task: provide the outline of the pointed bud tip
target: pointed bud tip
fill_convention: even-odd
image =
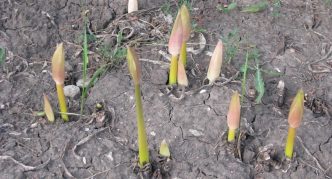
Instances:
[[[140,64],[136,53],[134,49],[133,48],[128,46],[127,49],[127,55],[128,65],[129,71],[132,77],[135,84],[139,84],[140,82],[140,72],[141,74],[140,68]]]
[[[57,44],[57,46],[52,58],[52,74],[53,80],[54,80],[56,84],[63,84],[65,79],[65,65],[64,67],[65,59],[65,55],[64,50],[63,43],[59,43],[61,44]]]
[[[165,139],[161,142],[159,153],[160,155],[166,157],[170,157],[170,151],[167,143]]]
[[[169,53],[174,56],[179,54],[181,49],[183,38],[183,30],[181,16],[180,12],[179,11],[178,14],[173,25],[172,31],[169,39],[168,48]]]
[[[301,88],[297,93],[291,105],[288,117],[288,122],[290,126],[290,127],[294,128],[298,128],[300,125],[303,118],[304,106],[304,92]]]
[[[43,94],[44,102],[44,111],[48,120],[48,121],[53,122],[54,122],[54,113],[52,107],[46,94]]]
[[[241,109],[239,93],[236,90],[232,95],[229,107],[229,110],[227,116],[227,122],[229,129],[237,129],[239,127],[240,121],[240,117]]]
[[[181,7],[180,11],[181,15],[182,24],[183,30],[183,35],[184,41],[188,41],[189,40],[192,27],[191,26],[191,19],[189,10],[185,4],[184,3]]]
[[[209,79],[210,83],[212,83],[219,77],[221,70],[223,59],[223,44],[221,40],[218,40],[218,42],[215,48],[211,58],[207,74],[207,79]]]

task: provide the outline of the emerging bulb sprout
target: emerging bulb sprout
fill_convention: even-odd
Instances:
[[[186,5],[184,4],[183,4],[180,9],[182,25],[183,35],[183,39],[181,47],[181,51],[179,59],[182,61],[184,66],[186,66],[187,60],[186,44],[190,37],[191,29],[192,29],[191,24],[191,20],[190,13]]]
[[[141,74],[140,65],[138,58],[133,48],[129,47],[127,49],[127,55],[128,65],[129,71],[133,79],[135,88],[135,97],[136,107],[137,123],[138,137],[139,157],[139,164],[141,168],[145,165],[149,163],[149,155],[147,138],[145,129],[143,111],[141,99],[140,82],[140,78]]]
[[[289,113],[288,118],[289,127],[287,140],[285,148],[285,154],[288,159],[291,159],[293,155],[293,151],[296,133],[296,129],[300,126],[303,116],[304,108],[304,93],[302,89],[300,89],[297,93],[291,105]]]
[[[231,98],[229,109],[227,116],[227,122],[229,130],[228,131],[228,142],[231,142],[235,140],[236,129],[238,129],[240,124],[240,117],[241,109],[239,93],[236,91],[235,91]]]
[[[133,12],[138,11],[138,0],[128,0],[128,13],[129,13]]]
[[[179,85],[183,87],[187,87],[188,85],[188,81],[185,69],[185,67],[182,61],[179,58],[178,63],[178,69],[177,80]]]
[[[165,138],[161,143],[159,151],[159,153],[161,156],[169,158],[170,156],[170,151],[167,143],[166,142]]]
[[[52,58],[52,75],[54,82],[55,80],[57,92],[61,115],[62,118],[66,123],[69,119],[67,113],[67,109],[65,96],[64,93],[63,88],[65,77],[65,65],[64,67],[65,61],[65,55],[63,45],[63,43],[59,43],[61,44],[58,44]]]
[[[223,44],[221,40],[219,40],[215,48],[211,58],[207,74],[207,79],[208,79],[210,84],[214,83],[219,76],[221,71],[221,68],[223,60]]]
[[[48,121],[53,122],[54,122],[54,113],[52,107],[46,94],[43,94],[44,104],[44,111],[48,120]]]
[[[169,85],[175,85],[177,81],[178,61],[178,57],[180,53],[181,48],[183,39],[183,31],[181,15],[180,11],[179,11],[175,20],[172,31],[170,37],[168,46],[168,50],[171,55],[171,61],[169,75]]]

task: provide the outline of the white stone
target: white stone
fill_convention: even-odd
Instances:
[[[67,97],[75,98],[75,97],[79,96],[80,92],[80,88],[78,86],[72,85],[68,85],[64,87],[64,95]]]
[[[156,136],[156,133],[153,131],[149,133],[153,136]]]
[[[110,151],[107,155],[106,153],[106,157],[110,159],[112,162],[114,159],[112,155],[112,151]]]
[[[202,136],[205,134],[201,132],[194,129],[189,129],[189,132],[196,137]]]
[[[79,79],[76,83],[76,87],[77,86],[81,88],[83,87],[83,79]],[[90,79],[86,79],[84,85],[85,83],[85,87],[87,87],[90,82]]]

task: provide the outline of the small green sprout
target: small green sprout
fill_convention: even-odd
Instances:
[[[58,44],[56,50],[53,55],[52,60],[52,75],[54,82],[55,80],[57,92],[61,115],[62,119],[66,122],[69,121],[68,115],[67,114],[67,110],[66,101],[63,88],[65,77],[65,65],[64,67],[65,59],[65,55],[63,45],[62,43]]]
[[[262,97],[264,96],[265,90],[264,79],[263,81],[262,73],[259,62],[259,58],[260,56],[258,51],[256,47],[253,51],[253,55],[251,55],[254,59],[256,64],[255,83],[255,88],[258,93],[258,96],[256,98],[256,103],[259,104],[262,102]]]
[[[6,57],[6,53],[5,49],[0,47],[0,65],[5,62]]]
[[[137,56],[136,53],[133,48],[129,47],[127,49],[127,55],[128,65],[129,71],[131,75],[134,82],[135,90],[136,111],[137,117],[138,138],[139,154],[139,164],[141,168],[145,166],[145,165],[149,163],[149,154],[147,138],[145,129],[143,111],[141,99],[140,82],[141,73],[139,61]]]
[[[170,151],[167,143],[166,142],[165,138],[161,143],[159,151],[159,153],[161,156],[169,158],[170,156]]]
[[[293,154],[294,142],[295,142],[296,130],[300,125],[303,117],[304,107],[304,93],[302,89],[300,89],[297,93],[291,105],[288,117],[288,121],[289,125],[288,135],[285,148],[285,155],[288,159],[292,159]]]
[[[227,116],[227,122],[229,130],[228,131],[228,142],[233,142],[235,139],[236,129],[238,129],[240,124],[240,116],[241,110],[240,99],[239,95],[237,91],[236,90],[232,96],[231,101],[229,106],[229,110]]]
[[[52,107],[46,94],[43,94],[44,104],[44,113],[45,113],[48,120],[49,121],[53,123],[55,118],[54,117],[54,113]]]
[[[226,13],[228,13],[236,8],[237,8],[237,3],[235,2],[233,2],[229,4],[225,7],[224,5],[218,5],[217,8],[219,11]]]
[[[89,62],[88,51],[88,44],[87,27],[87,19],[86,15],[84,15],[83,20],[84,20],[84,24],[83,33],[84,33],[83,40],[83,51],[82,56],[83,64],[82,68],[83,74],[83,81],[82,92],[81,99],[80,110],[80,114],[82,115],[84,108],[85,99],[87,95],[87,89],[85,85],[85,84],[87,77],[87,70]]]

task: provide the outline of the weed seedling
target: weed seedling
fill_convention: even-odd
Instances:
[[[84,106],[86,95],[87,97],[87,90],[85,84],[87,77],[87,69],[89,61],[88,54],[88,45],[87,28],[87,18],[88,17],[84,16],[84,23],[83,34],[84,32],[83,41],[83,51],[82,55],[83,63],[82,69],[83,73],[83,84],[82,89],[81,102],[81,106],[80,113],[82,116],[83,112]]]
[[[294,142],[295,142],[296,130],[300,125],[303,117],[304,107],[304,93],[302,89],[300,89],[297,93],[291,105],[289,113],[288,118],[289,127],[287,140],[285,148],[285,155],[288,159],[292,159],[293,154]]]
[[[280,16],[280,11],[281,7],[282,3],[281,5],[281,0],[274,0],[272,3],[273,11],[272,12],[272,16],[276,17]]]
[[[236,90],[232,96],[229,107],[229,110],[227,116],[227,122],[229,130],[228,131],[228,142],[233,142],[235,139],[236,129],[238,129],[240,124],[240,116],[241,110],[240,99],[239,95],[237,91]]]
[[[54,82],[55,80],[57,92],[61,115],[62,119],[66,122],[70,119],[69,118],[67,114],[67,110],[66,101],[63,88],[65,77],[65,65],[64,67],[65,59],[65,55],[63,45],[62,43],[58,44],[56,50],[53,55],[52,60],[52,75]]]
[[[221,70],[221,68],[223,60],[223,44],[221,40],[219,40],[215,48],[211,58],[207,74],[207,79],[208,79],[210,84],[214,83],[216,81],[220,74]]]
[[[137,55],[136,54],[133,48],[129,47],[127,49],[127,55],[128,65],[129,71],[131,75],[134,82],[135,90],[136,111],[137,117],[138,140],[139,152],[139,164],[142,169],[146,164],[149,164],[149,155],[147,138],[145,129],[143,111],[141,99],[140,82],[140,78],[141,74],[140,66]]]
[[[171,55],[171,61],[169,75],[169,85],[174,85],[177,83],[177,79],[178,57],[180,53],[183,39],[183,28],[182,24],[181,11],[179,11],[175,20],[172,31],[170,37],[168,46],[168,50]]]
[[[226,13],[228,13],[233,10],[237,7],[237,3],[235,2],[233,2],[229,4],[226,6],[222,5],[218,5],[217,8],[219,11]]]
[[[227,34],[227,36],[222,38],[222,40],[225,46],[225,58],[227,63],[230,64],[233,58],[235,58],[236,55],[238,51],[240,44],[240,38],[238,34],[238,30],[236,29],[233,30]]]
[[[264,10],[268,7],[268,2],[264,0],[264,1],[259,2],[255,4],[250,5],[247,7],[243,8],[241,12],[254,13],[260,12]]]
[[[44,113],[45,113],[47,118],[49,122],[53,123],[54,121],[54,113],[52,107],[46,94],[43,94],[44,104]]]
[[[171,5],[169,1],[166,1],[161,7],[161,11],[164,12],[162,13],[166,15],[171,14]]]
[[[0,65],[5,62],[6,57],[6,53],[5,49],[0,47]]]
[[[261,103],[262,97],[263,97],[265,92],[265,88],[264,81],[262,76],[262,72],[259,65],[259,56],[260,56],[257,49],[255,48],[252,52],[252,58],[254,58],[256,64],[255,71],[255,88],[258,93],[258,96],[256,98],[256,103],[259,104]]]

